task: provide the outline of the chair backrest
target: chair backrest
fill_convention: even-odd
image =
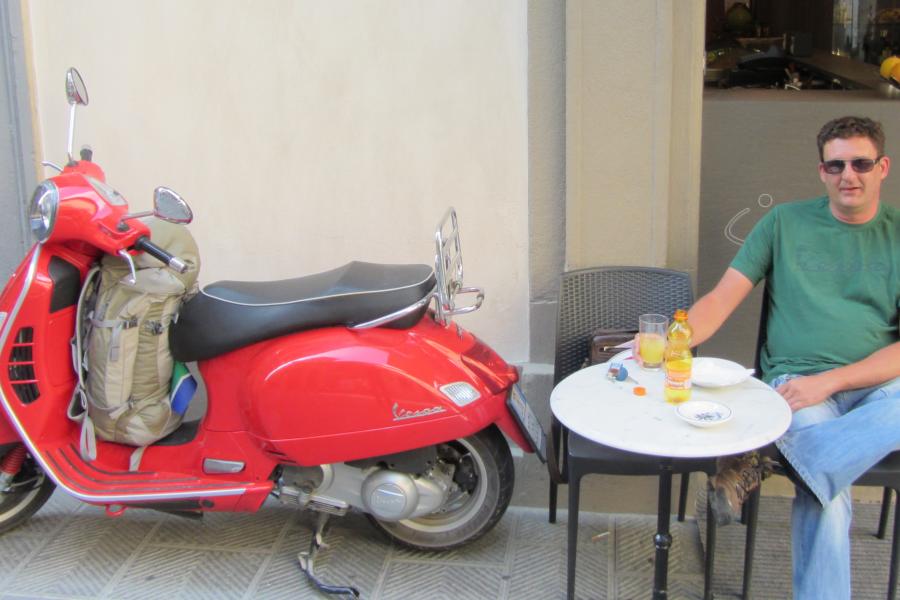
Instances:
[[[671,317],[678,308],[689,308],[694,301],[689,273],[666,269],[643,267],[600,267],[566,272],[562,276],[559,294],[554,379],[554,385],[570,374],[581,368],[589,354],[589,335],[597,329],[637,329],[638,319],[641,314],[658,313]]]
[[[758,329],[758,333],[754,358],[755,377],[762,378],[761,357],[761,352],[767,340],[767,325],[769,306],[768,288],[764,285],[763,289]]]

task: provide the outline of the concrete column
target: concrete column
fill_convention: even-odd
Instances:
[[[694,272],[696,266],[696,240],[699,188],[704,13],[703,1],[637,0],[628,3],[569,0],[566,17],[566,130],[567,134],[566,269],[619,264],[673,267]]]

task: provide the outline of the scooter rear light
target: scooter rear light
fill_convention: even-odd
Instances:
[[[444,394],[459,407],[463,407],[477,400],[482,395],[473,386],[466,382],[455,382],[439,387],[440,391]]]
[[[462,353],[463,363],[478,375],[483,382],[494,395],[504,391],[518,379],[517,372],[491,348],[475,337],[475,344],[470,348]]]

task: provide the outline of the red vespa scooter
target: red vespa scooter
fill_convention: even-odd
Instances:
[[[375,526],[399,543],[421,549],[448,549],[477,539],[497,523],[511,499],[514,471],[505,435],[526,451],[542,451],[544,434],[516,383],[518,374],[489,347],[451,321],[454,315],[478,309],[484,296],[479,289],[464,287],[457,220],[452,208],[436,230],[436,268],[423,265],[379,265],[355,262],[326,273],[276,282],[217,282],[186,302],[170,332],[170,347],[177,361],[196,362],[207,390],[207,410],[200,420],[188,423],[144,450],[138,470],[128,468],[133,447],[98,440],[95,460],[85,460],[79,451],[79,426],[65,416],[77,379],[70,357],[79,293],[90,268],[106,253],[127,259],[142,251],[179,270],[186,265],[150,240],[148,227],[129,213],[126,200],[105,183],[104,173],[84,149],[80,161],[71,159],[75,108],[87,104],[87,92],[76,70],[66,73],[70,112],[67,165],[57,175],[41,182],[31,198],[30,224],[37,241],[0,295],[0,403],[0,533],[20,524],[41,507],[56,486],[84,502],[104,506],[114,517],[135,506],[194,515],[207,511],[256,511],[271,494],[287,504],[322,514],[306,571],[314,581],[311,562],[328,516],[363,510]],[[158,187],[154,199],[156,217],[188,223],[191,209],[173,191]],[[475,294],[473,305],[456,306],[462,294]]]

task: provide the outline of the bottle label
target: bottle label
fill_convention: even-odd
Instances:
[[[691,389],[691,370],[673,369],[667,369],[665,377],[665,386],[670,389],[681,390]]]

